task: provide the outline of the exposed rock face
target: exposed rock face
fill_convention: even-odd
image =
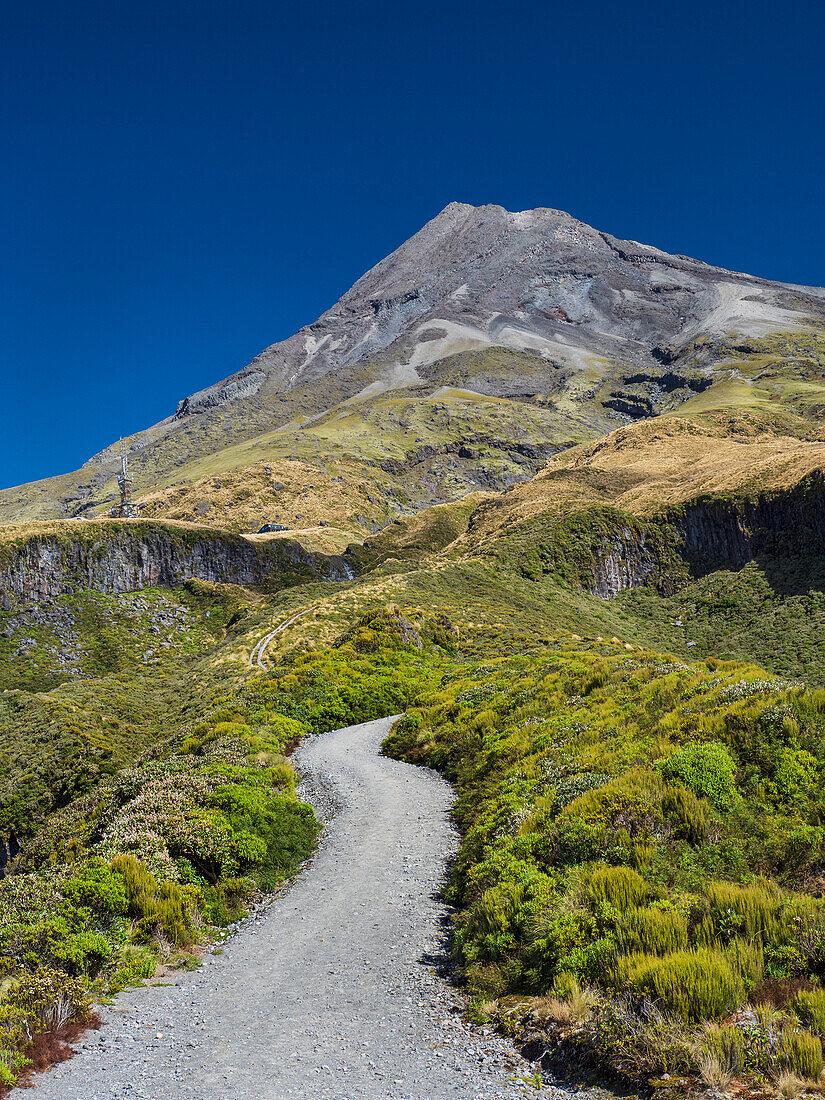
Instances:
[[[686,575],[701,576],[720,569],[737,570],[759,558],[816,558],[825,556],[825,477],[816,471],[787,492],[760,496],[753,499],[710,499],[693,502],[676,514],[662,518],[660,538],[641,533],[629,525],[601,539],[601,547],[593,552],[591,571],[593,579],[587,590],[610,599],[624,589],[652,585],[665,592],[672,588],[674,551],[685,561]]]
[[[265,349],[242,370],[181,400],[173,417],[129,446],[135,450],[180,427],[190,418],[232,403],[251,403],[258,412],[275,397],[335,374],[339,400],[361,390],[356,368],[369,362],[381,368],[370,389],[399,389],[440,381],[437,365],[455,355],[497,348],[529,354],[534,365],[506,379],[479,380],[479,391],[514,397],[557,390],[561,378],[595,372],[599,376],[610,363],[622,385],[606,404],[627,416],[647,416],[658,410],[658,396],[682,391],[685,398],[711,382],[713,337],[759,336],[813,317],[825,318],[825,293],[818,289],[791,286],[732,272],[603,233],[561,211],[546,208],[514,213],[495,205],[476,207],[454,202],[356,282],[330,310],[292,336]],[[700,363],[682,361],[698,335],[707,339]],[[110,458],[110,449],[89,462],[93,466]],[[679,373],[666,368],[680,362]]]
[[[728,502],[717,501],[697,504],[687,509],[684,515],[675,519],[675,523],[683,538],[684,555],[690,562],[695,573],[700,574],[718,569],[740,569],[754,558],[756,551],[754,535],[748,520],[752,518],[752,508],[742,504],[734,505]]]
[[[638,533],[628,526],[611,536],[602,537],[600,550],[595,553],[593,559],[593,583],[589,590],[605,599],[615,597],[621,590],[656,584],[662,580],[663,565],[660,547],[644,533]]]
[[[0,590],[22,599],[39,600],[60,595],[75,588],[118,594],[154,586],[173,587],[191,578],[214,582],[267,587],[274,590],[305,579],[348,580],[354,575],[345,557],[314,554],[290,539],[253,543],[239,536],[185,534],[182,538],[176,530],[142,527],[101,532],[100,537],[69,539],[51,535],[35,536],[18,545],[6,548],[0,566]]]
[[[559,210],[543,209],[513,213],[494,205],[476,207],[454,202],[358,281],[328,312],[287,340],[267,348],[240,373],[185,400],[177,415],[188,415],[263,388],[286,389],[378,357],[387,363],[387,384],[398,386],[411,385],[420,369],[457,352],[496,346],[537,353],[552,368],[582,368],[596,356],[649,370],[678,360],[680,350],[698,335],[739,333],[760,335],[798,320],[803,313],[825,314],[821,293],[730,272],[598,231]],[[663,371],[662,386],[673,389],[677,376]],[[678,385],[698,388],[690,378],[678,378]]]
[[[684,552],[694,572],[700,574],[719,568],[737,569],[760,555],[816,556],[825,554],[825,479],[820,471],[815,471],[790,490],[781,494],[762,495],[752,500],[712,500],[696,503],[674,521],[684,538]]]
[[[730,347],[761,336],[825,320],[825,291],[782,284],[728,271],[601,232],[563,212],[546,208],[514,213],[494,205],[476,207],[454,202],[361,278],[322,316],[284,341],[269,346],[241,370],[181,400],[172,416],[127,440],[137,492],[187,478],[188,459],[205,457],[284,428],[295,435],[352,398],[377,405],[388,390],[419,398],[445,390],[499,398],[518,405],[534,402],[554,423],[547,435],[558,443],[598,436],[619,423],[658,416],[731,374]],[[102,509],[114,497],[118,447],[110,446],[88,461],[82,471],[0,492],[0,517],[7,521],[73,516]],[[487,475],[463,477],[450,500],[473,486],[505,487]],[[475,444],[474,437],[445,422],[438,442]],[[397,448],[390,444],[385,457],[398,460]],[[386,438],[408,430],[395,423]],[[424,505],[444,498],[428,491]],[[426,441],[410,429],[410,444]]]

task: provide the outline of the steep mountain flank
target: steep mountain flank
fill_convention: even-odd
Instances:
[[[550,208],[511,214],[499,206],[473,207],[454,203],[364,276],[326,314],[288,339],[266,349],[241,371],[182,400],[172,416],[128,440],[135,482],[155,514],[189,519],[188,505],[180,506],[181,487],[229,472],[242,481],[261,460],[275,466],[301,461],[321,468],[328,459],[355,462],[367,481],[374,461],[401,481],[376,494],[383,521],[352,505],[349,529],[362,536],[386,519],[481,488],[500,489],[534,475],[549,454],[631,422],[679,408],[771,407],[816,420],[825,404],[825,297],[822,292],[733,273],[601,232]],[[115,446],[90,459],[82,471],[0,492],[0,521],[11,522],[104,511],[115,495]],[[248,528],[263,517],[234,500],[207,499],[211,523]]]

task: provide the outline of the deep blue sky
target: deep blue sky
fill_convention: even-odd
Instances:
[[[108,442],[167,416],[181,397],[240,368],[262,348],[316,318],[359,276],[451,201],[562,208],[599,228],[728,267],[793,282],[825,284],[823,11],[818,2],[569,2],[322,2],[289,5],[259,0],[9,0],[0,27],[2,286],[1,294],[3,435],[0,444],[0,487],[74,468]]]

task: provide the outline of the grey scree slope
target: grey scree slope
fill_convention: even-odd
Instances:
[[[333,798],[341,807],[327,825],[318,854],[308,868],[264,910],[247,921],[220,956],[208,955],[201,971],[181,974],[174,986],[150,986],[123,993],[105,1013],[106,1025],[85,1037],[76,1056],[37,1079],[36,1100],[101,1100],[120,1097],[274,1100],[293,1097],[432,1100],[499,1099],[539,1095],[516,1079],[532,1071],[505,1040],[462,1025],[454,992],[434,974],[426,959],[441,951],[439,920],[445,913],[436,896],[457,837],[448,819],[451,787],[434,773],[381,757],[377,751],[392,722],[388,718],[308,740],[297,757],[311,796],[322,813]],[[562,1100],[570,1094],[556,1089],[539,1093]]]

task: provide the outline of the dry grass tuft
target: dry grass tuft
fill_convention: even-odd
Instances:
[[[785,1100],[794,1100],[805,1088],[805,1082],[795,1074],[789,1071],[784,1071],[776,1078],[775,1085],[778,1093]]]
[[[724,1090],[728,1088],[732,1079],[732,1072],[722,1065],[718,1057],[714,1054],[708,1052],[698,1058],[698,1066],[700,1075],[705,1084],[714,1089]]]
[[[577,1019],[570,1004],[560,998],[552,997],[537,998],[531,1009],[531,1014],[539,1027],[545,1026],[551,1023],[570,1026]]]

